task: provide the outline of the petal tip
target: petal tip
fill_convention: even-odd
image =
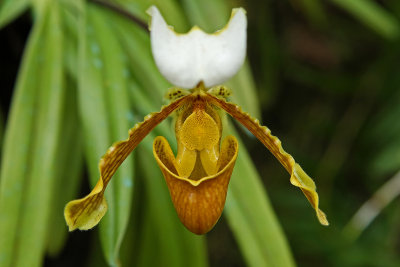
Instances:
[[[101,199],[95,195],[90,195],[82,199],[75,200],[68,202],[65,208],[64,212],[64,216],[70,232],[77,229],[82,230],[88,230],[96,226],[105,214],[107,210],[107,204],[105,198],[101,195]]]
[[[317,211],[317,216],[320,223],[321,224],[325,226],[329,226],[329,222],[328,221],[325,213],[319,209]]]

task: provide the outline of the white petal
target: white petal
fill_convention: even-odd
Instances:
[[[175,86],[186,88],[193,88],[202,80],[205,86],[209,87],[220,84],[230,78],[239,70],[243,63],[246,52],[246,33],[247,21],[244,8],[233,9],[229,23],[223,29],[212,34],[207,34],[195,25],[187,34],[179,34],[175,32],[172,27],[168,26],[156,6],[151,6],[147,12],[152,17],[150,26],[152,51],[156,64],[164,77]]]

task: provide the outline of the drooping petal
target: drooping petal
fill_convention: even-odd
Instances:
[[[207,94],[206,98],[211,103],[222,108],[234,118],[242,124],[256,137],[262,142],[279,161],[291,175],[290,182],[295,186],[300,188],[316,212],[319,222],[323,225],[329,225],[325,213],[319,209],[319,199],[314,181],[303,171],[299,164],[296,163],[293,157],[282,148],[281,142],[277,137],[273,136],[268,128],[260,125],[258,120],[253,118],[247,113],[243,112],[239,106],[235,104],[227,102],[223,99]]]
[[[106,153],[101,159],[99,163],[100,178],[94,189],[85,197],[81,199],[70,201],[65,208],[64,215],[70,231],[72,231],[78,228],[81,230],[87,230],[96,226],[107,211],[107,205],[104,196],[104,192],[108,183],[118,168],[126,158],[136,147],[149,132],[162,121],[166,118],[175,110],[185,103],[188,98],[187,97],[183,97],[163,107],[160,112],[152,113],[146,116],[143,122],[136,124],[133,128],[129,130],[129,137],[127,140],[115,143]]]
[[[199,180],[193,180],[178,176],[174,161],[174,155],[167,141],[164,137],[159,136],[154,140],[153,147],[153,151],[154,155],[167,183],[174,206],[181,221],[187,229],[196,234],[204,234],[211,230],[220,217],[223,210],[226,198],[227,189],[238,153],[238,144],[235,137],[231,136],[226,137],[221,146],[220,156],[217,164],[218,168],[218,172],[214,175],[204,177]]]
[[[184,88],[193,88],[202,80],[207,88],[222,83],[231,77],[239,70],[243,63],[246,52],[246,33],[247,21],[244,8],[233,9],[229,23],[223,29],[212,34],[208,34],[204,32],[199,28],[195,26],[186,34],[179,34],[174,32],[173,28],[167,25],[157,8],[153,6],[148,9],[147,13],[151,16],[150,32],[153,56],[160,71],[165,78],[174,85]]]

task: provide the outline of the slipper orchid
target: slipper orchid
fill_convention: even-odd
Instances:
[[[238,153],[238,143],[235,137],[229,135],[221,142],[223,127],[220,114],[222,109],[243,125],[267,147],[291,175],[290,182],[295,186],[300,188],[314,209],[321,224],[329,225],[325,215],[318,207],[319,200],[314,182],[282,147],[279,139],[271,134],[270,130],[242,110],[238,105],[225,101],[231,91],[220,84],[234,75],[243,64],[246,50],[246,30],[247,24],[245,12],[242,8],[234,9],[228,25],[224,29],[208,35],[195,25],[188,34],[177,34],[166,23],[157,8],[152,6],[148,11],[152,18],[150,27],[152,50],[156,64],[164,77],[179,88],[171,89],[167,95],[171,101],[169,105],[162,107],[161,111],[147,115],[143,122],[137,124],[130,130],[128,139],[114,144],[101,159],[99,164],[100,178],[93,190],[84,198],[72,201],[67,204],[64,215],[70,231],[76,229],[87,230],[97,225],[107,209],[104,193],[107,185],[117,169],[125,159],[154,127],[173,113],[176,117],[175,132],[178,146],[176,157],[173,153],[165,137],[157,137],[153,144],[153,153],[166,181],[174,206],[181,221],[189,230],[196,234],[204,234],[211,230],[221,215],[225,202],[228,186]]]

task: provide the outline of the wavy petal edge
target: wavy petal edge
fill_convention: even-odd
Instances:
[[[160,111],[151,113],[146,116],[142,122],[135,124],[135,126],[129,130],[129,136],[126,140],[117,142],[112,145],[101,159],[99,163],[100,177],[95,187],[88,195],[83,198],[68,202],[64,210],[64,216],[70,232],[76,229],[85,230],[90,229],[97,225],[105,214],[107,210],[107,204],[104,195],[105,190],[112,177],[118,168],[122,163],[150,131],[166,118],[174,111],[186,102],[189,96],[184,96],[162,107]]]
[[[320,223],[325,226],[330,225],[324,212],[319,209],[319,198],[314,181],[303,170],[300,165],[296,163],[293,157],[283,149],[281,142],[277,137],[272,135],[270,129],[265,126],[260,125],[259,120],[254,118],[248,113],[243,111],[239,105],[226,101],[222,98],[218,98],[207,93],[207,97],[210,102],[224,110],[243,125],[272,153],[290,174],[290,181],[292,185],[300,188],[314,209],[317,217]]]

